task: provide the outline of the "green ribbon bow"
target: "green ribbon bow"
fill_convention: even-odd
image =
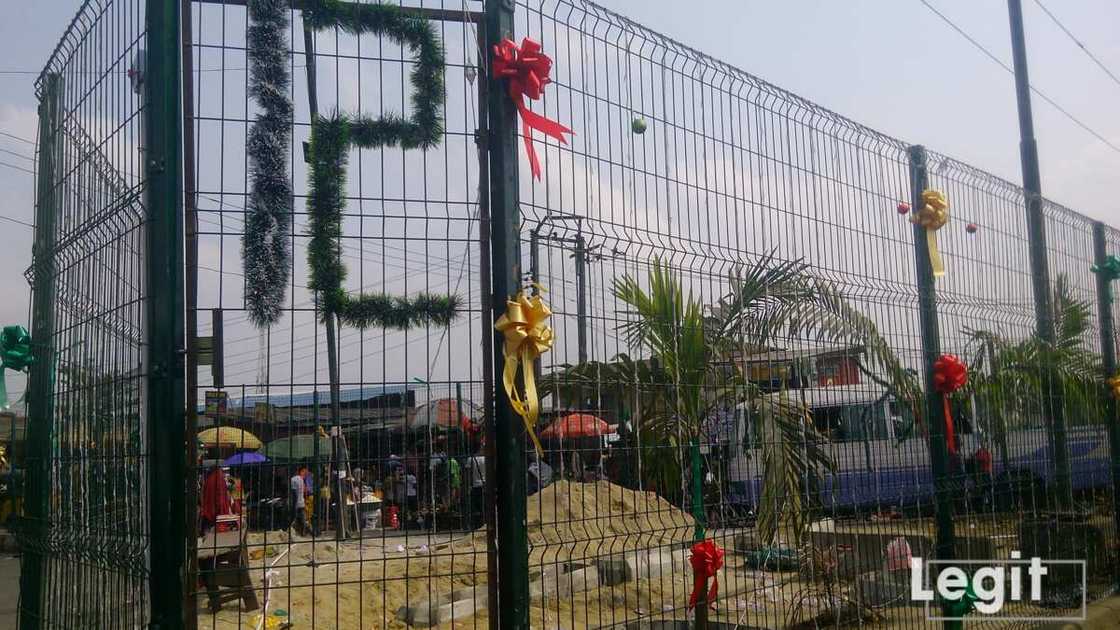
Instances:
[[[1120,279],[1120,260],[1114,255],[1109,255],[1101,265],[1093,264],[1090,269],[1093,273],[1101,275],[1108,281],[1112,281]]]
[[[10,325],[4,327],[0,333],[0,409],[6,410],[11,407],[8,398],[4,370],[12,370],[18,372],[28,372],[34,360],[32,353],[31,338],[29,332],[21,325]]]
[[[979,599],[970,583],[960,598],[956,600],[946,600],[943,610],[946,617],[955,618],[961,618],[975,610],[975,603]]]

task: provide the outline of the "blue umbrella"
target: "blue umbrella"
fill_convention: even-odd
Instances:
[[[244,452],[233,455],[222,462],[222,466],[232,467],[236,466],[263,463],[268,461],[267,457],[257,452]]]

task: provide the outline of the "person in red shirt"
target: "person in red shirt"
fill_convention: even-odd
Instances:
[[[967,468],[972,480],[972,490],[973,502],[977,504],[977,508],[981,509],[991,504],[992,500],[991,494],[993,473],[993,460],[991,452],[982,444],[972,455],[969,459]]]
[[[979,472],[991,476],[992,472],[992,456],[989,450],[985,446],[981,445],[974,456],[978,466]]]
[[[214,466],[206,477],[203,483],[199,513],[201,523],[200,532],[204,533],[215,525],[218,516],[233,513],[233,506],[230,497],[224,472],[220,467]]]

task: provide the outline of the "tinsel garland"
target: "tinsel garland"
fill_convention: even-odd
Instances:
[[[246,148],[249,163],[250,187],[242,245],[244,270],[246,279],[245,300],[249,318],[256,325],[262,327],[275,323],[280,317],[289,278],[291,249],[290,240],[292,189],[288,174],[293,108],[290,98],[289,49],[286,37],[289,26],[289,0],[250,0],[247,6],[249,21],[247,36],[247,55],[250,71],[248,91],[262,109],[248,133]]]
[[[320,293],[323,314],[337,314],[346,324],[360,328],[380,325],[388,328],[405,329],[426,323],[445,326],[456,317],[459,307],[458,296],[421,294],[412,299],[378,294],[349,295],[342,287],[348,273],[341,260],[342,217],[345,204],[344,194],[348,161],[348,150],[352,147],[368,148],[379,145],[379,136],[369,133],[369,121],[352,121],[340,114],[330,118],[318,118],[313,125],[308,155],[310,179],[308,200],[310,241],[308,247],[308,258],[311,271],[309,287]]]
[[[441,108],[445,92],[444,69],[445,53],[435,30],[428,20],[409,14],[395,5],[371,4],[360,4],[335,0],[308,0],[304,10],[304,22],[313,29],[318,30],[335,27],[352,34],[370,34],[388,37],[401,45],[410,47],[416,56],[416,63],[410,75],[413,114],[410,119],[394,114],[384,115],[377,119],[355,120],[352,124],[352,135],[355,145],[364,147],[399,146],[405,149],[432,148],[439,143],[444,130]]]
[[[336,314],[346,324],[361,328],[378,325],[389,328],[404,329],[425,324],[446,325],[457,316],[459,301],[456,296],[421,294],[412,299],[379,294],[350,295],[342,288],[347,272],[341,261],[342,214],[345,204],[344,192],[349,149],[399,146],[404,149],[431,148],[439,143],[443,133],[442,104],[445,92],[444,73],[445,53],[435,30],[427,20],[413,16],[393,5],[344,3],[336,0],[309,0],[304,9],[304,22],[314,30],[337,28],[353,34],[371,34],[387,37],[412,50],[417,58],[410,76],[413,93],[411,118],[389,113],[376,119],[338,115],[331,118],[318,118],[313,122],[309,152],[309,263],[311,270],[310,287],[319,293],[323,315]]]

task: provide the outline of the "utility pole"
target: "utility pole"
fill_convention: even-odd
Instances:
[[[1008,0],[1009,16],[1017,101],[1021,139],[1020,146],[1022,173],[1027,215],[1030,257],[1038,339],[1046,347],[1051,349],[1056,341],[1052,310],[1044,216],[1043,211],[1037,145],[1034,135],[1021,0]],[[1063,401],[1051,365],[1044,361],[1039,367],[1042,379],[1043,413],[1049,429],[1051,446],[1054,457],[1055,476],[1058,506],[1064,510],[1072,509],[1072,490]]]
[[[1097,278],[1098,318],[1100,329],[1100,336],[1103,379],[1107,379],[1116,374],[1117,366],[1115,325],[1112,308],[1114,300],[1111,279],[1100,269]],[[1117,415],[1117,400],[1107,392],[1104,397],[1105,418],[1109,433],[1113,488],[1113,507],[1115,523],[1120,525],[1120,419]],[[1108,256],[1107,249],[1106,226],[1098,220],[1093,227],[1094,255],[1095,264],[1099,267],[1106,265]],[[1115,575],[1120,575],[1120,561],[1114,568]]]
[[[344,466],[339,460],[340,451],[338,442],[342,435],[340,420],[340,383],[337,333],[338,319],[335,313],[329,313],[325,319],[328,371],[330,386],[330,408],[331,430],[330,434],[331,454],[330,465],[325,475],[319,475],[315,482],[328,485],[316,487],[327,487],[338,498],[335,513],[335,539],[342,540],[347,538],[341,478],[338,473]],[[309,111],[312,124],[318,119],[317,90],[314,31],[305,21],[303,29],[306,63]],[[319,467],[318,454],[318,437],[316,437],[316,466]],[[325,521],[329,510],[329,504],[322,512]],[[322,297],[318,295],[316,305],[321,306]],[[318,418],[316,413],[316,433],[318,429]],[[317,385],[314,392],[316,397],[318,390]],[[315,501],[323,500],[316,496]],[[333,489],[331,482],[333,477]]]
[[[551,234],[544,237],[550,241],[573,245],[577,291],[577,334],[578,360],[580,364],[586,363],[588,359],[587,276],[587,263],[593,247],[589,248],[582,233],[582,217],[576,215],[549,213],[530,231],[530,278],[532,282],[539,282],[540,273],[539,248],[541,232],[550,221],[576,221],[576,237],[570,238]]]
[[[577,296],[577,326],[578,360],[581,365],[587,362],[588,358],[587,343],[587,312],[586,289],[586,276],[587,254],[586,244],[582,231],[578,231],[575,240],[574,256],[576,272]]]

